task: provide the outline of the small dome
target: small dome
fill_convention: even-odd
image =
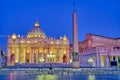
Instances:
[[[12,39],[16,39],[17,37],[15,33],[12,35]]]
[[[38,21],[34,24],[34,28],[31,30],[29,32],[27,36],[29,38],[46,38],[46,36],[42,29],[40,27]]]
[[[34,25],[35,27],[39,27],[39,24],[37,20],[36,23]]]

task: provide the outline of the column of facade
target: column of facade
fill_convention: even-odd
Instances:
[[[32,54],[32,63],[34,63],[34,53],[35,49],[33,47]]]
[[[43,47],[42,58],[42,59],[46,60],[44,58],[45,51],[44,53],[45,49]],[[41,62],[44,63],[44,62],[45,61]]]
[[[58,63],[60,63],[60,48],[58,48],[57,51],[59,56],[57,64]]]
[[[18,48],[16,48],[15,60],[16,63],[18,63]]]
[[[59,50],[59,63],[61,63],[61,49],[59,48],[58,52]]]
[[[54,63],[56,63],[56,61],[57,49],[55,47],[54,54],[54,58],[53,56],[54,60]]]
[[[48,47],[47,54],[47,63],[50,63],[50,59],[48,55],[50,54],[50,49]]]
[[[26,63],[26,48],[24,46],[24,62],[22,63]]]
[[[38,64],[39,61],[38,56],[38,51],[40,50],[36,49],[36,56],[35,54],[36,58],[36,63]]]
[[[97,67],[101,67],[100,60],[100,56],[98,52],[96,55],[96,61]]]
[[[48,51],[45,47],[46,52],[45,55],[46,53],[45,58],[45,63],[49,63],[48,62],[47,58],[48,60],[47,55]]]
[[[44,63],[46,63],[46,48],[44,48]]]
[[[68,48],[67,51],[67,63],[70,63],[69,52]]]
[[[63,63],[63,49],[60,49],[60,63]]]
[[[20,47],[18,47],[18,55],[17,56],[18,60],[17,60],[19,64],[20,62]]]
[[[32,59],[33,49],[31,47],[30,59],[30,63],[32,63]]]

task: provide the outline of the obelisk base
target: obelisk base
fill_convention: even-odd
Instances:
[[[77,52],[73,52],[72,54],[73,60],[72,64],[73,68],[80,68],[79,55]]]

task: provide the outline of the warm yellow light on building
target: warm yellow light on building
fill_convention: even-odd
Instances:
[[[44,40],[46,37],[47,36],[43,36]]]
[[[37,43],[36,39],[34,42]]]
[[[45,48],[44,52],[47,53],[47,50]]]
[[[40,62],[44,62],[44,59],[42,58],[39,59]]]
[[[66,54],[66,50],[64,50],[64,54]]]
[[[39,27],[39,23],[37,21],[34,26],[37,27]]]
[[[65,41],[68,39],[64,38],[62,39]]]
[[[30,49],[26,49],[28,50],[25,52],[30,53]]]
[[[7,52],[9,53],[6,53],[11,55],[9,56],[5,55],[11,59],[10,62],[10,64],[14,65],[16,63],[39,63],[39,61],[43,61],[46,63],[50,63],[51,60],[51,63],[55,63],[53,62],[59,63],[63,63],[61,62],[66,63],[70,61],[66,61],[70,58],[66,56],[70,56],[68,54],[69,51],[68,50],[69,45],[64,45],[65,39],[68,44],[69,42],[67,38],[67,40],[63,36],[59,38],[61,39],[55,39],[57,38],[47,36],[43,30],[38,26],[40,26],[38,22],[36,20],[35,24],[33,24],[34,27],[29,31],[27,35],[23,36],[22,35],[18,35],[14,34],[8,37]],[[51,58],[49,59],[49,61],[47,57]],[[62,39],[64,38],[64,40]],[[32,53],[32,57],[31,55]],[[64,55],[65,53],[65,57]],[[65,50],[67,51],[64,51]],[[60,53],[62,54],[59,54]],[[12,56],[13,55],[15,56]],[[41,57],[41,60],[40,59]],[[14,61],[11,61],[12,60]]]
[[[33,35],[36,37],[37,37],[37,34]]]
[[[72,63],[72,59],[70,59],[70,63]]]
[[[17,57],[15,61],[17,63],[18,62]]]
[[[29,39],[27,42],[28,43],[30,43]]]
[[[59,41],[57,41],[57,44],[59,44]]]
[[[14,40],[16,38],[16,34],[13,34],[12,37]]]
[[[15,53],[15,48],[13,48],[12,51],[12,53]]]
[[[54,59],[55,55],[50,55],[51,59],[53,57]]]
[[[43,51],[43,49],[40,48],[39,51],[41,54]]]
[[[56,56],[54,54],[50,54],[46,56],[49,58],[54,58]]]
[[[31,35],[26,36],[29,38],[31,38]]]
[[[94,60],[90,57],[88,60],[89,63],[93,62]]]
[[[15,42],[16,38],[17,38],[15,33],[14,35],[13,33],[12,38],[13,42]]]
[[[20,42],[23,43],[23,40]]]
[[[67,44],[66,40],[65,42],[64,40],[64,44]]]
[[[50,51],[50,54],[54,53],[52,52],[54,51]]]
[[[53,44],[53,41],[51,41],[51,44]]]
[[[64,35],[63,40],[66,41],[67,39],[66,35],[65,37]]]

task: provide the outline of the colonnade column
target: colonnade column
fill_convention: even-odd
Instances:
[[[61,48],[60,50],[60,54],[59,52],[60,56],[60,63],[63,63],[63,59],[62,61],[63,57],[63,53]]]
[[[24,62],[22,63],[26,63],[26,48],[24,48]]]
[[[98,52],[96,55],[96,61],[97,67],[101,67],[100,60],[100,56]]]
[[[111,56],[112,58],[112,62],[113,60],[113,56]]]
[[[18,64],[20,60],[19,58],[20,52],[20,48],[17,48],[17,60]]]
[[[109,59],[108,55],[105,55],[105,64],[108,69],[109,66]]]
[[[16,52],[15,55],[15,63],[18,63],[18,48],[16,48],[15,51]]]
[[[118,56],[116,56],[117,66],[118,67],[119,67]]]
[[[57,49],[57,54],[59,55],[56,55],[56,58],[58,58],[57,61],[58,64],[60,61],[60,52],[58,51],[60,51],[58,47]]]
[[[60,49],[61,48],[58,48],[58,50],[59,58],[58,63],[61,63],[61,57],[60,54],[61,56]]]
[[[39,61],[38,56],[38,49],[36,49],[36,63],[38,64]]]
[[[45,58],[45,63],[48,63],[48,61],[47,58],[48,60],[47,56],[47,52],[48,52],[46,47],[46,51],[45,55],[46,53]]]
[[[30,63],[32,63],[32,57],[33,49],[31,47],[30,59]]]
[[[48,47],[47,54],[47,63],[50,63],[50,59],[48,55],[50,54],[50,50],[49,52],[50,49]]]
[[[54,50],[54,55],[53,60],[54,58],[54,63],[56,63],[56,59],[57,49]]]
[[[33,47],[32,54],[32,63],[34,63],[34,51],[35,51]]]
[[[44,59],[44,50],[43,48],[42,57],[40,58]],[[42,63],[44,63],[43,60]]]

